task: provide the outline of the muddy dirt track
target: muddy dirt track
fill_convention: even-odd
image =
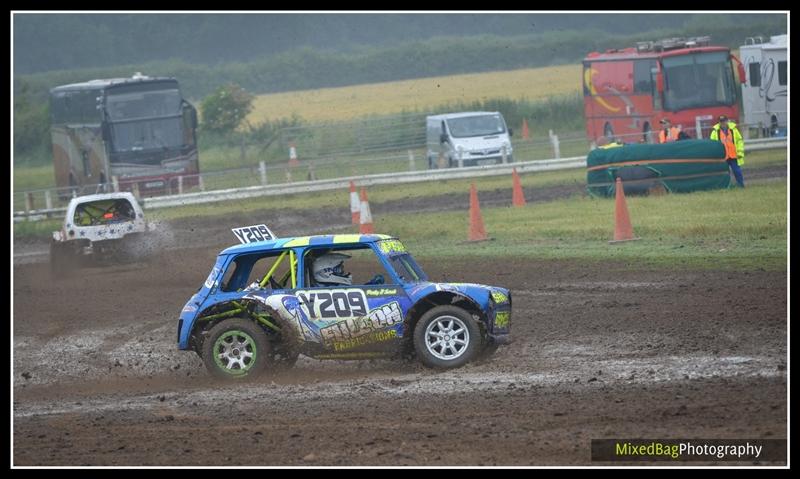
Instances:
[[[624,265],[508,259],[488,262],[423,262],[433,280],[465,281],[508,286],[514,294],[513,344],[503,347],[490,360],[448,372],[431,371],[413,363],[316,361],[302,358],[291,372],[264,377],[253,384],[221,384],[210,379],[196,354],[175,350],[176,317],[183,305],[206,277],[217,252],[233,241],[228,228],[264,221],[279,233],[312,234],[324,223],[330,232],[350,232],[349,214],[337,204],[285,215],[273,211],[221,218],[189,218],[163,224],[159,239],[170,251],[145,263],[86,269],[69,280],[52,281],[39,243],[15,244],[14,289],[14,465],[545,465],[590,464],[591,438],[786,438],[786,368],[787,296],[785,272],[631,271]],[[373,204],[373,213],[467,209],[467,193]],[[578,184],[526,189],[527,202],[547,201],[585,193]],[[501,206],[510,203],[510,190],[481,191],[481,204]],[[750,179],[784,177],[786,168],[754,170]]]
[[[514,291],[513,342],[486,362],[447,372],[428,371],[415,363],[318,361],[302,359],[293,371],[260,379],[254,384],[221,384],[209,379],[197,355],[175,350],[176,315],[205,277],[220,245],[197,248],[186,247],[143,264],[87,269],[72,280],[51,282],[46,264],[17,264],[14,269],[14,464],[19,465],[519,465],[590,464],[590,439],[611,437],[786,438],[786,272],[672,272],[626,271],[625,266],[508,260],[466,264],[457,262],[423,264],[432,278],[506,285]]]

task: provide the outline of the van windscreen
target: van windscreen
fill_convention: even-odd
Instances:
[[[451,136],[458,138],[497,135],[505,132],[505,125],[502,117],[498,114],[488,115],[472,116],[457,118],[453,118],[446,120]]]

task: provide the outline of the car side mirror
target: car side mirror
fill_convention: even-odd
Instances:
[[[656,88],[659,94],[664,92],[664,84],[663,73],[659,71],[656,75]]]
[[[513,128],[508,128],[508,134],[509,136],[513,136]]]
[[[446,134],[444,133],[443,132],[440,136],[440,143],[443,144],[448,142],[448,138]]]

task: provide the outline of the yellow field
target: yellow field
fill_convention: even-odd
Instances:
[[[581,91],[581,64],[561,66],[446,76],[400,81],[262,95],[256,97],[253,111],[247,119],[255,125],[266,119],[289,117],[295,114],[310,122],[345,120],[372,114],[384,114],[413,109],[426,110],[448,102],[482,100],[496,98],[526,99],[533,100]]]

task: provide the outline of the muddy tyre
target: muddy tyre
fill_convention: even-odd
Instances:
[[[453,306],[438,306],[425,313],[416,324],[413,337],[416,354],[424,365],[434,368],[446,369],[460,367],[473,359],[483,344],[479,327],[466,310]]]
[[[202,358],[206,367],[213,376],[226,380],[246,380],[253,379],[264,373],[268,366],[271,355],[271,348],[270,343],[264,331],[257,325],[251,321],[238,318],[233,318],[221,322],[213,327],[204,341],[202,347]]]

